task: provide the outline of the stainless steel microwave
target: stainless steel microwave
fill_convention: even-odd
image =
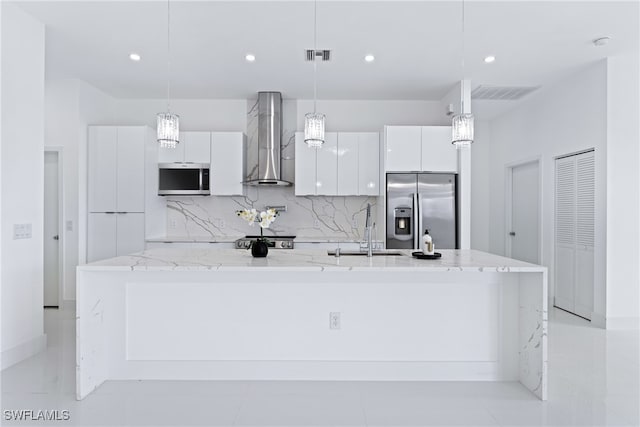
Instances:
[[[159,184],[158,195],[164,196],[169,195],[210,195],[210,165],[199,163],[159,163]]]

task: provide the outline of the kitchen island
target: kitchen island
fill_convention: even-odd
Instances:
[[[409,380],[469,380],[518,381],[540,398],[546,401],[547,355],[547,268],[473,250],[442,250],[441,260],[418,260],[405,250],[402,256],[328,256],[326,251],[296,250],[270,252],[267,258],[253,258],[248,250],[155,249],[77,267],[77,398],[81,400],[106,380]]]

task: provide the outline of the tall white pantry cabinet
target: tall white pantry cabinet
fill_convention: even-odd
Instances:
[[[145,243],[145,145],[149,128],[142,126],[89,126],[88,153],[88,219],[87,242],[87,261],[90,262],[143,250]]]

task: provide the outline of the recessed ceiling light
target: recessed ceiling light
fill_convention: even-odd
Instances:
[[[597,38],[592,41],[595,47],[596,46],[603,46],[607,44],[608,44],[611,39],[610,37],[606,36],[598,38]]]
[[[137,62],[141,60],[141,56],[139,54],[135,53],[131,53],[129,56],[130,60]]]
[[[246,61],[250,62],[254,62],[256,59],[255,55],[251,54],[247,54],[245,57]]]
[[[368,62],[373,62],[375,60],[375,56],[371,54],[367,54],[364,58],[365,61]]]
[[[490,56],[485,57],[484,60],[485,63],[492,63],[496,60],[495,56],[490,55]]]

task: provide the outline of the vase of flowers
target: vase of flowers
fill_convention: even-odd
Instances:
[[[237,215],[248,222],[251,227],[256,223],[258,223],[260,227],[260,237],[253,241],[251,243],[249,247],[254,257],[266,257],[268,253],[268,238],[264,237],[264,229],[268,228],[275,219],[278,213],[273,209],[268,209],[258,213],[257,209],[245,209],[236,211]]]

